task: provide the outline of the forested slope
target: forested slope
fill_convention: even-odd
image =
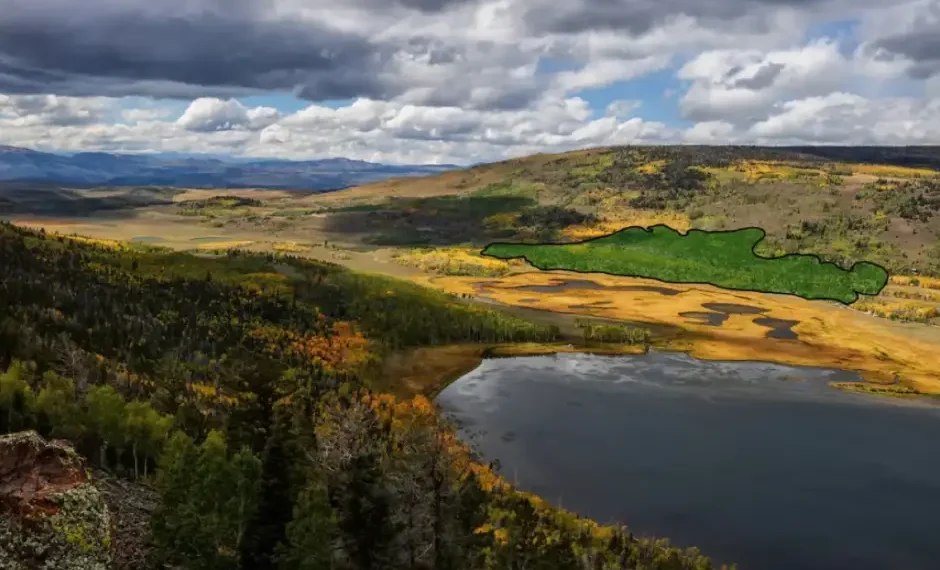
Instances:
[[[425,398],[403,401],[367,390],[381,359],[400,347],[462,342],[551,340],[558,332],[397,281],[352,273],[337,266],[283,257],[263,257],[234,252],[220,258],[203,258],[156,249],[66,239],[2,225],[0,229],[0,371],[0,432],[34,428],[44,435],[69,439],[97,465],[129,479],[156,484],[161,501],[152,516],[152,551],[133,567],[322,569],[711,568],[701,556],[635,537],[624,529],[599,527],[508,488],[459,443]]]

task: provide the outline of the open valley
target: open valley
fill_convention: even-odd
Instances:
[[[535,529],[547,542],[577,536],[592,557],[631,556],[661,570],[702,570],[737,561],[743,570],[928,570],[939,555],[929,530],[939,483],[934,455],[923,453],[940,434],[940,251],[933,236],[940,231],[940,177],[929,170],[786,155],[710,157],[698,148],[677,151],[652,148],[598,150],[516,160],[423,178],[398,179],[332,192],[243,189],[66,189],[0,186],[7,263],[21,275],[6,287],[25,319],[36,319],[10,354],[35,355],[72,333],[67,350],[85,350],[121,389],[133,410],[145,396],[163,411],[142,421],[171,421],[196,433],[223,428],[252,443],[231,418],[286,414],[325,442],[319,449],[329,485],[344,490],[347,449],[417,449],[446,457],[456,493],[488,492],[488,509],[467,533],[510,557],[514,538]],[[13,358],[5,377],[27,407],[5,419],[11,426],[60,413],[50,394],[63,389],[97,411],[98,390],[84,397],[54,375],[38,377]],[[615,236],[640,235],[653,226],[669,239],[625,254]],[[109,299],[132,298],[117,333],[98,327],[102,313],[119,310]],[[106,423],[69,426],[88,452]],[[519,254],[534,247],[566,249],[546,264]],[[411,487],[395,485],[396,517],[405,517]],[[130,460],[124,449],[98,448],[100,464]],[[378,467],[402,481],[400,456],[389,453]],[[417,469],[410,486],[431,497],[433,480]],[[754,279],[753,264],[777,264],[780,258],[794,261]],[[724,236],[735,241],[681,245],[688,236]],[[144,438],[133,458],[157,461]],[[53,373],[67,356],[52,352]],[[556,258],[578,270],[551,269]],[[715,276],[714,284],[698,283],[697,275]],[[190,355],[176,363],[177,345]]]

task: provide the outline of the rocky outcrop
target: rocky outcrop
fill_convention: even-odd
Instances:
[[[109,567],[111,559],[110,515],[105,501],[89,477],[82,458],[66,443],[58,441],[47,442],[36,433],[30,431],[0,436],[0,568],[7,570],[48,570],[59,569],[82,570],[103,570]]]

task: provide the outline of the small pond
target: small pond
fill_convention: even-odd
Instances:
[[[190,239],[190,241],[197,242],[213,242],[226,241],[230,239],[223,236],[202,236],[200,237],[195,237]]]
[[[856,375],[842,371],[784,366],[766,363],[700,361],[683,354],[652,352],[647,355],[612,357],[572,354],[488,360],[442,392],[437,401],[457,422],[466,437],[474,437],[487,459],[499,459],[503,476],[559,505],[602,522],[622,521],[638,534],[668,537],[681,546],[696,546],[719,562],[738,562],[740,570],[936,570],[940,544],[936,536],[940,514],[940,405],[843,392],[829,387],[828,382],[858,380]]]
[[[621,292],[638,291],[653,292],[670,296],[676,295],[682,292],[682,290],[664,286],[646,285],[634,285],[606,286],[596,282],[588,280],[576,279],[555,279],[548,285],[525,285],[513,287],[514,290],[544,293],[569,292],[583,290],[623,291]]]

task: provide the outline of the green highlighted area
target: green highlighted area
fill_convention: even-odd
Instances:
[[[765,232],[758,227],[729,231],[691,230],[684,235],[666,226],[660,225],[651,228],[631,227],[607,236],[571,244],[527,244],[493,243],[483,250],[483,255],[504,259],[522,258],[541,270],[564,270],[649,278],[675,283],[702,283],[729,289],[791,294],[808,299],[828,299],[848,304],[857,300],[859,294],[877,295],[887,283],[888,275],[884,268],[870,262],[858,262],[848,271],[831,262],[824,262],[814,255],[794,254],[772,258],[759,257],[754,251],[756,244],[764,238]]]

